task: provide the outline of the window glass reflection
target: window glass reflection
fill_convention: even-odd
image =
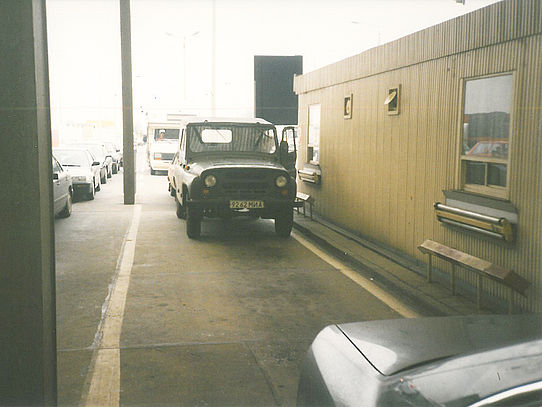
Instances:
[[[467,81],[465,89],[465,104],[463,124],[463,155],[508,158],[508,147],[510,124],[510,111],[512,96],[512,74],[500,76]]]

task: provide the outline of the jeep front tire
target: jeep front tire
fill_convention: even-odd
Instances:
[[[180,203],[177,197],[177,195],[175,192],[174,197],[176,205],[176,214],[179,219],[186,219],[186,207]]]
[[[201,209],[193,207],[186,207],[186,224],[187,236],[192,239],[196,239],[200,237],[201,231],[201,227],[202,213]]]
[[[275,231],[278,236],[286,238],[290,236],[293,225],[293,209],[289,208],[289,209],[282,210],[279,214],[275,219]]]

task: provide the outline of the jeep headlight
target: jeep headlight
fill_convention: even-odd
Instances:
[[[276,178],[275,182],[276,186],[280,188],[282,188],[286,186],[288,182],[287,178],[283,175],[280,175]]]
[[[216,178],[214,175],[210,174],[211,175],[207,175],[204,180],[204,183],[206,187],[214,187],[216,184]]]
[[[161,160],[161,153],[154,153],[154,159],[157,160]]]

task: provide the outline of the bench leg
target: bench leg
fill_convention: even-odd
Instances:
[[[482,286],[482,275],[479,274],[477,280],[477,310],[480,311],[481,309],[481,304]]]
[[[303,202],[303,214],[305,218],[306,215],[306,204],[307,203]]]
[[[508,312],[509,314],[513,314],[514,308],[513,302],[514,296],[514,292],[512,288],[509,288],[509,296],[508,294],[509,299],[509,303]]]
[[[455,276],[456,272],[456,268],[454,264],[452,264],[451,281],[451,287],[452,295],[456,296],[455,295],[456,293]]]
[[[430,284],[432,281],[432,255],[428,253],[427,273],[427,280]]]
[[[310,207],[310,219],[312,222],[313,218],[312,214],[313,206],[312,202],[309,203]]]

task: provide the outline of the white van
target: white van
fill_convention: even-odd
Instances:
[[[147,127],[147,160],[149,164],[151,174],[155,175],[157,171],[167,171],[170,163],[171,163],[178,147],[180,124],[175,122],[164,122],[160,123],[156,122],[150,122]]]

